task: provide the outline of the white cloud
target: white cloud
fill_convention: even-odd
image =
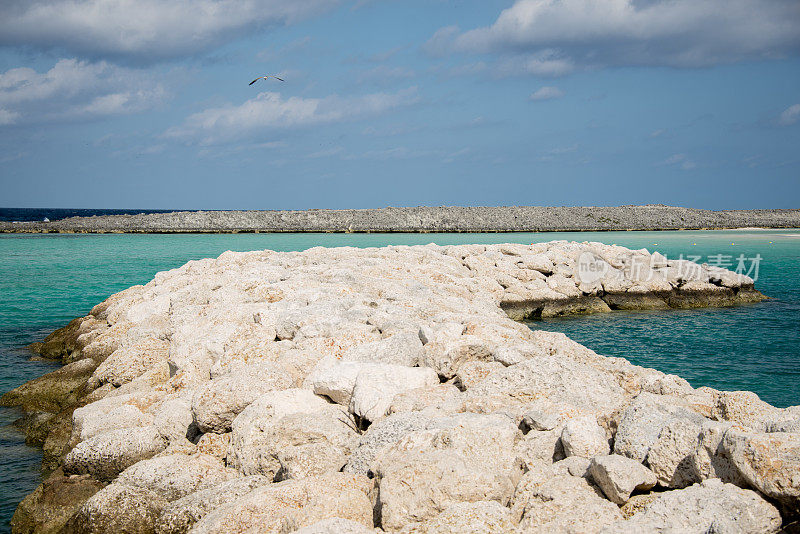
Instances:
[[[0,74],[0,124],[25,123],[52,120],[82,119],[133,113],[148,109],[163,101],[166,96],[166,91],[160,82],[155,81],[152,76],[137,70],[119,67],[103,62],[93,63],[71,59],[60,59],[49,71],[40,73],[28,67],[14,68]]]
[[[662,161],[657,163],[656,166],[671,166],[679,168],[682,170],[687,171],[694,169],[697,167],[696,163],[692,160],[684,153],[679,153],[673,155],[666,159]]]
[[[530,100],[539,101],[555,99],[561,98],[564,94],[562,90],[557,87],[553,86],[544,86],[539,89],[530,95]]]
[[[782,112],[779,118],[779,123],[786,126],[796,124],[800,119],[800,103],[792,105]]]
[[[337,4],[338,0],[173,0],[168,1],[154,0],[5,0],[0,8],[0,45],[51,47],[62,47],[75,52],[95,56],[132,56],[144,61],[192,54],[220,44],[228,40],[270,25],[289,24],[304,17],[310,16]]]
[[[516,63],[518,71],[525,72],[524,56],[548,53],[553,60],[560,59],[566,72],[567,66],[593,67],[613,65],[665,65],[683,67],[703,66],[749,59],[773,58],[796,54],[800,51],[800,4],[795,0],[517,0],[511,7],[501,12],[495,23],[490,26],[462,32],[452,27],[440,29],[426,45],[427,50],[441,52],[454,51],[501,54]]]
[[[336,95],[320,98],[282,97],[279,93],[264,92],[238,106],[231,104],[220,107],[207,109],[189,116],[182,125],[169,129],[164,135],[169,138],[181,139],[206,145],[221,143],[246,137],[267,130],[300,127],[353,120],[368,116],[378,115],[394,109],[418,102],[417,88],[413,87],[396,93],[377,93],[354,97],[340,97]]]

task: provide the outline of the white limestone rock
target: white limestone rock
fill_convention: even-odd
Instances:
[[[787,514],[794,515],[800,513],[800,434],[792,433],[749,433],[731,428],[725,434],[721,443],[722,452],[731,462],[750,486],[779,503]]]
[[[596,418],[592,416],[585,416],[571,419],[566,422],[561,434],[561,441],[565,456],[577,456],[588,458],[608,454],[610,451],[609,441],[605,431],[597,422]]]
[[[81,442],[69,452],[64,460],[63,469],[66,474],[88,474],[97,480],[106,481],[112,480],[120,473],[130,466],[154,456],[166,448],[166,442],[154,426],[115,430],[99,434],[85,441]]]
[[[229,503],[259,487],[265,486],[271,483],[270,479],[257,475],[237,478],[189,494],[165,506],[155,525],[155,534],[183,534],[189,531],[193,525],[214,509]]]
[[[430,519],[455,503],[494,500],[503,505],[508,503],[522,470],[513,453],[513,445],[518,431],[508,418],[498,415],[463,414],[439,419],[431,429],[410,433],[378,454],[371,468],[380,486],[380,511],[384,530],[398,530],[407,524]]]
[[[62,531],[79,534],[106,534],[114,532],[121,532],[133,534],[149,534],[153,532],[156,521],[168,503],[157,494],[144,488],[114,483],[102,489],[83,504],[67,523]]]
[[[427,367],[407,367],[395,365],[375,364],[364,368],[357,374],[349,407],[350,412],[362,419],[373,422],[386,415],[395,396],[400,393],[420,388],[433,386],[439,383],[438,375],[431,369]]]
[[[188,455],[182,454],[171,454],[147,460],[141,461],[128,468],[117,477],[115,483],[122,483],[127,485],[145,488],[155,493],[168,502],[174,501],[197,491],[204,490],[240,476],[238,472],[225,466],[219,459],[203,454]]]
[[[517,525],[513,520],[510,510],[495,501],[476,501],[478,502],[459,503],[451,505],[434,518],[405,527],[400,532],[404,534],[499,534],[515,531]]]
[[[634,460],[618,455],[595,456],[591,461],[589,473],[593,481],[612,502],[621,505],[628,501],[633,490],[647,490],[656,485],[657,480],[653,472]]]
[[[628,520],[615,522],[604,529],[603,534],[654,532],[674,532],[704,534],[711,532],[769,533],[779,531],[781,524],[781,518],[776,508],[766,501],[755,492],[724,483],[718,479],[711,479],[684,489],[664,492]]]
[[[515,491],[511,509],[514,516],[519,519],[520,532],[548,533],[553,532],[597,533],[605,526],[623,518],[617,506],[604,498],[600,491],[584,478],[567,475],[553,475],[549,473],[542,477],[542,472],[531,470],[523,476]]]
[[[199,389],[192,399],[192,409],[196,423],[201,432],[209,432],[224,433],[230,431],[233,419],[258,397],[270,391],[287,389],[293,386],[291,379],[283,368],[274,364],[265,363],[252,365],[241,366],[229,374],[216,378]]]
[[[327,475],[283,482],[260,487],[208,513],[192,529],[192,534],[206,534],[224,532],[242,532],[257,526],[258,532],[267,534],[289,532],[314,524],[324,519],[335,518],[347,519],[368,527],[372,527],[373,515],[372,505],[367,495],[372,483],[365,478],[345,473],[333,473]]]

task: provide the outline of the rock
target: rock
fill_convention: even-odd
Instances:
[[[430,408],[446,412],[453,413],[458,412],[462,404],[461,397],[461,393],[455,385],[447,383],[412,389],[395,395],[389,408],[388,414],[402,413],[416,411],[421,411]]]
[[[591,458],[595,456],[608,454],[610,450],[609,442],[605,430],[598,425],[596,420],[592,415],[568,420],[563,429],[561,435],[561,441],[565,456],[579,456],[587,458]]]
[[[512,447],[518,430],[508,418],[498,415],[464,414],[438,419],[429,430],[412,432],[379,453],[372,464],[372,470],[379,484],[382,525],[387,530],[398,530],[406,524],[430,519],[451,505],[461,502],[494,500],[503,505],[508,503],[521,472],[521,467],[515,460]]]
[[[214,379],[196,393],[192,401],[192,409],[196,423],[201,432],[209,432],[224,433],[230,431],[233,419],[258,397],[270,391],[287,389],[293,386],[291,379],[283,368],[273,364],[265,364],[243,366],[226,375]]]
[[[505,368],[504,364],[494,361],[490,362],[480,361],[468,361],[461,365],[455,375],[455,384],[460,390],[465,390],[477,384],[487,377],[492,371]]]
[[[569,406],[574,412],[603,413],[611,413],[623,402],[623,392],[611,374],[568,358],[553,356],[534,356],[520,363],[494,371],[483,380],[465,393],[465,401],[486,411],[503,410],[518,406],[526,412],[530,402],[540,399],[557,399],[564,407]]]
[[[366,493],[370,486],[369,481],[356,475],[340,473],[333,473],[322,476],[283,482],[260,487],[231,502],[212,511],[195,524],[192,533],[197,534],[224,532],[242,532],[257,525],[260,533],[275,533],[290,532],[326,519],[335,517],[350,520],[368,527],[372,526],[373,512],[371,503]]]
[[[325,396],[329,398],[334,402],[343,406],[349,406],[356,380],[358,375],[364,367],[364,364],[360,362],[342,362],[342,363],[329,367],[316,370],[307,378],[307,382],[316,394]]]
[[[261,422],[256,420],[253,426],[244,428],[237,423],[233,433],[229,462],[247,475],[258,474],[279,480],[316,475],[331,471],[338,471],[346,464],[348,456],[356,444],[358,435],[352,423],[343,412],[327,405],[326,410],[319,413],[295,413],[286,415],[275,421],[259,426]]]
[[[156,522],[155,529],[156,534],[183,534],[189,531],[193,525],[214,509],[229,503],[259,487],[266,486],[272,482],[269,478],[256,475],[237,478],[216,485],[207,489],[200,490],[168,504]]]
[[[354,361],[383,363],[411,367],[419,365],[423,355],[423,344],[417,332],[400,332],[378,341],[358,345],[346,353],[344,359]]]
[[[155,412],[153,419],[153,423],[163,437],[169,441],[173,441],[190,438],[194,437],[190,429],[194,420],[190,402],[183,399],[172,399],[162,403]]]
[[[354,521],[337,517],[322,520],[311,525],[303,527],[295,531],[298,534],[374,534],[376,530]]]
[[[183,454],[172,454],[139,462],[120,473],[115,482],[137,487],[147,488],[169,503],[192,493],[203,490],[238,477],[238,472],[225,466],[217,459],[208,455],[198,454],[190,456]]]
[[[66,532],[78,534],[105,534],[113,532],[121,532],[133,534],[149,534],[153,532],[155,523],[167,503],[155,493],[143,488],[124,485],[115,483],[105,487],[83,504],[67,523],[62,532]]]
[[[698,471],[696,457],[698,449],[701,426],[695,423],[682,419],[675,419],[663,427],[657,439],[649,449],[645,463],[656,476],[660,485],[671,488],[683,488],[704,479]]]
[[[673,405],[668,397],[646,393],[642,393],[625,409],[620,418],[614,442],[614,453],[623,455],[641,462],[645,460],[651,448],[656,442],[661,434],[662,429],[675,419],[681,419],[701,425],[705,421],[703,417],[682,407]]]
[[[657,480],[653,472],[634,460],[618,455],[595,456],[591,461],[589,472],[593,481],[612,502],[621,505],[627,502],[632,492],[636,490],[647,490],[655,486]]]
[[[52,474],[19,504],[10,522],[12,532],[20,534],[47,533],[55,533],[59,531],[82,504],[104,487],[101,483],[85,475],[64,476],[62,472],[58,471]]]
[[[559,425],[560,419],[556,414],[548,413],[544,413],[538,410],[531,410],[524,415],[522,422],[525,428],[537,431],[548,431],[553,429]]]
[[[166,443],[154,426],[140,428],[115,430],[103,433],[80,443],[68,453],[64,461],[63,467],[65,474],[88,474],[99,481],[110,481],[127,468],[142,460],[149,459],[165,449]]]
[[[117,387],[132,381],[158,364],[167,361],[169,354],[169,342],[158,338],[147,338],[134,344],[119,348],[101,363],[94,372],[89,382],[90,387],[94,389],[106,383],[110,383]]]
[[[401,530],[402,534],[460,534],[464,533],[477,534],[497,534],[514,531],[516,527],[509,510],[495,501],[479,501],[467,503],[459,503],[450,506],[435,517],[426,521],[409,526]]]
[[[351,454],[343,472],[365,475],[369,473],[370,467],[376,455],[383,449],[394,444],[401,438],[409,433],[426,429],[433,425],[432,418],[414,412],[390,415],[370,426],[364,434],[360,437],[358,445]]]
[[[75,409],[72,416],[73,434],[72,438],[74,442],[84,441],[104,432],[114,430],[147,426],[153,423],[153,416],[143,413],[141,409],[134,404],[126,402],[127,399],[111,398],[95,402],[87,406]]]
[[[780,504],[786,514],[792,516],[800,513],[800,434],[786,433],[747,433],[732,428],[725,433],[721,443],[722,452],[729,459],[749,485]]]
[[[768,424],[794,419],[791,414],[783,410],[776,408],[761,400],[755,393],[747,391],[721,392],[714,391],[715,403],[713,409],[713,415],[715,419],[733,422],[757,431],[764,432]]]
[[[549,463],[562,460],[565,456],[561,439],[561,433],[562,429],[560,427],[556,429],[548,431],[531,431],[518,440],[514,449],[515,453],[525,464],[529,466],[534,463],[544,462]]]
[[[675,532],[705,534],[709,532],[755,532],[764,533],[777,532],[781,525],[781,518],[776,508],[752,491],[743,489],[716,479],[710,479],[685,489],[675,490],[662,493],[629,519],[611,524],[604,529],[604,533]]]
[[[533,470],[525,474],[516,489],[511,507],[512,513],[519,520],[520,532],[571,532],[594,533],[622,517],[617,506],[605,499],[600,491],[583,478],[566,475],[553,476],[549,474],[545,477]]]
[[[426,367],[415,368],[384,364],[375,364],[364,367],[357,375],[350,403],[350,412],[362,419],[373,422],[383,417],[388,411],[395,396],[399,393],[419,388],[432,386],[439,383],[438,375],[431,369]]]

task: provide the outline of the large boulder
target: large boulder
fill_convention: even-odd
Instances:
[[[196,423],[200,431],[222,433],[230,431],[234,418],[261,395],[271,391],[287,389],[293,386],[292,379],[283,367],[267,363],[240,366],[228,374],[215,378],[199,389],[192,400],[192,409]]]
[[[728,458],[751,487],[756,489],[766,496],[778,502],[789,516],[800,515],[800,433],[750,433],[732,429],[725,433],[721,446],[723,454]]]
[[[67,523],[62,532],[80,534],[106,534],[114,532],[137,534],[152,534],[157,520],[165,507],[168,503],[156,493],[144,488],[115,483],[102,489],[83,504]]]
[[[589,474],[592,480],[612,502],[621,505],[627,502],[633,490],[647,490],[655,486],[657,480],[655,475],[648,469],[634,460],[618,455],[607,455],[593,458],[589,468]]]
[[[339,470],[344,466],[350,453],[357,443],[357,429],[342,407],[330,403],[306,390],[293,389],[280,392],[272,392],[261,397],[235,419],[228,456],[228,463],[247,475],[257,474],[280,480]]]
[[[121,472],[140,461],[150,458],[163,451],[166,447],[166,442],[153,425],[146,427],[115,430],[103,433],[80,443],[69,452],[64,460],[63,469],[66,474],[88,474],[97,480],[106,481],[112,480]]]
[[[371,487],[370,481],[364,477],[341,473],[333,473],[321,476],[283,482],[260,487],[214,510],[197,522],[192,530],[193,534],[201,534],[225,532],[245,532],[257,525],[258,532],[267,534],[289,532],[311,525],[324,519],[336,517],[351,520],[366,526],[373,526],[373,509],[367,494]]]
[[[511,509],[520,526],[520,531],[544,533],[551,532],[569,532],[594,533],[622,517],[617,506],[604,498],[601,491],[584,478],[564,474],[556,476],[548,470],[532,469],[523,476],[514,493]]]
[[[155,532],[159,534],[183,534],[187,532],[200,520],[213,510],[229,503],[259,487],[265,486],[271,483],[271,479],[257,475],[237,478],[192,493],[170,503],[166,506],[155,524]]]
[[[494,501],[478,501],[473,502],[453,504],[436,516],[424,522],[413,524],[401,530],[401,534],[460,534],[464,533],[477,534],[498,534],[514,531],[517,526],[509,509]]]
[[[209,488],[239,476],[238,471],[226,467],[216,458],[202,454],[187,455],[183,454],[170,454],[147,460],[141,461],[120,473],[115,482],[148,489],[169,502],[179,499],[194,492]]]
[[[408,524],[427,520],[437,515],[450,506],[457,503],[493,500],[505,505],[509,502],[522,470],[512,450],[518,431],[509,418],[498,415],[463,414],[440,419],[427,430],[411,432],[389,447],[382,449],[373,462],[372,470],[379,483],[381,523],[386,530],[397,530]]]
[[[781,526],[781,518],[778,510],[755,492],[724,483],[718,479],[711,479],[684,489],[668,491],[661,494],[628,519],[611,524],[603,530],[603,534],[620,534],[648,532],[675,532],[705,534],[711,532],[752,532],[764,533],[777,532]]]

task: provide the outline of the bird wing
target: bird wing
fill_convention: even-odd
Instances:
[[[250,81],[249,85],[253,85],[255,83],[259,80],[263,78],[262,77],[258,77],[260,78],[257,78],[251,82]]]
[[[280,78],[279,78],[276,76],[273,77],[282,82],[284,81],[284,80]]]

